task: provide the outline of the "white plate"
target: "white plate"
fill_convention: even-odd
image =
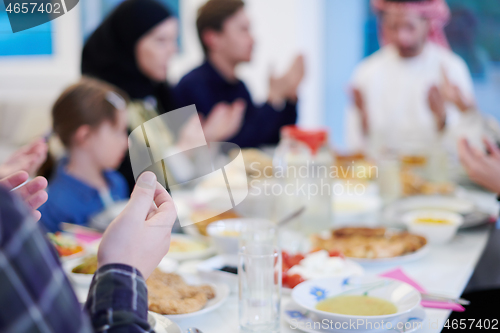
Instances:
[[[148,322],[153,330],[157,333],[182,333],[182,331],[180,327],[175,323],[169,319],[163,316],[153,312],[148,311]]]
[[[63,265],[63,269],[70,280],[74,283],[82,287],[84,287],[89,288],[94,274],[86,274],[74,273],[73,274],[72,269],[82,263],[83,261],[86,257],[83,257],[75,259],[65,261],[61,264]]]
[[[207,258],[215,254],[215,249],[213,245],[206,238],[202,237],[198,237],[182,234],[172,234],[171,240],[185,240],[190,241],[201,242],[205,244],[206,248],[202,250],[197,251],[181,252],[171,252],[167,253],[166,258],[170,258],[179,261],[202,259]]]
[[[363,266],[371,266],[394,265],[398,265],[418,260],[427,255],[429,251],[429,245],[427,242],[423,247],[412,253],[407,254],[400,256],[388,258],[382,258],[372,259],[362,258],[346,257],[346,258],[362,265]],[[396,233],[403,232],[401,229],[395,228],[387,228],[386,233]],[[329,232],[324,235],[329,237]]]
[[[226,300],[230,292],[229,287],[225,284],[209,284],[215,291],[215,297],[212,299],[207,301],[206,305],[200,310],[195,312],[185,314],[169,315],[165,315],[163,316],[174,321],[177,320],[189,318],[200,315],[208,313],[220,307]]]
[[[349,259],[358,263],[363,266],[371,266],[394,265],[399,265],[410,262],[418,260],[425,256],[429,253],[429,244],[427,244],[418,250],[412,253],[400,256],[389,258],[368,259],[362,258],[354,258],[348,257]]]
[[[474,211],[474,204],[472,201],[465,199],[447,196],[431,195],[433,196],[415,196],[399,200],[394,204],[398,209],[403,210],[418,210],[433,209],[446,210],[460,214],[465,214],[470,213]]]
[[[445,210],[460,214],[464,216],[464,222],[460,228],[468,228],[480,225],[487,222],[491,214],[484,207],[480,207],[476,204],[486,200],[478,200],[474,201],[472,196],[465,189],[466,194],[462,194],[461,197],[440,196],[436,195],[432,196],[417,196],[401,199],[386,207],[383,212],[383,218],[391,224],[400,225],[403,223],[401,216],[410,211],[416,210],[431,209]]]
[[[239,275],[219,270],[225,266],[229,266],[238,267],[238,255],[217,255],[198,264],[197,267],[197,271],[201,278],[211,283],[222,283],[228,285],[230,289],[230,291],[235,293],[238,292],[238,276]]]
[[[368,332],[365,330],[341,330],[336,330],[334,325],[333,329],[313,329],[315,321],[319,326],[318,321],[321,325],[321,321],[311,312],[298,306],[295,302],[291,301],[285,305],[283,313],[283,318],[291,327],[295,327],[297,331],[302,331],[310,333],[333,333],[356,332]],[[398,329],[394,326],[390,331],[389,329],[371,330],[370,332],[378,332],[382,333],[389,332],[404,332],[408,333],[418,331],[420,325],[424,326],[424,322],[426,315],[424,309],[419,306],[408,313],[403,315],[397,319],[397,323],[403,323],[399,326],[406,324],[410,329]]]

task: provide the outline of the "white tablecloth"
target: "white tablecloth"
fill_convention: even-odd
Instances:
[[[440,246],[432,246],[427,256],[414,262],[401,265],[402,269],[412,278],[428,291],[457,297],[461,295],[487,242],[488,236],[487,227],[477,229],[461,231],[451,243]],[[232,294],[222,306],[216,310],[207,314],[178,321],[177,324],[184,330],[193,327],[197,327],[204,333],[234,333],[239,331],[238,324],[238,299],[236,294]],[[440,332],[450,312],[448,310],[426,309],[427,317],[424,322],[424,328],[421,332],[429,333],[434,332]],[[377,275],[396,267],[393,265],[374,268],[367,268],[365,273]],[[293,329],[283,320],[280,328],[282,333],[298,332],[298,329]],[[77,287],[76,291],[81,301],[85,300],[87,291]],[[292,299],[288,296],[283,296],[282,301],[283,306]]]
[[[488,234],[486,227],[478,230],[461,231],[450,244],[439,246],[432,246],[427,256],[417,261],[400,266],[406,273],[428,291],[457,297],[461,295],[487,242]],[[190,327],[197,327],[204,333],[233,333],[238,332],[238,302],[237,295],[233,294],[220,308],[208,314],[176,322],[184,330]],[[420,331],[425,333],[440,332],[450,313],[448,310],[426,309],[427,318],[424,323],[424,329]],[[366,269],[367,274],[379,274],[394,268],[392,265],[383,267],[371,268]],[[281,333],[301,332],[297,329],[292,329],[286,322],[282,320]],[[292,300],[285,295],[282,300],[282,306]]]

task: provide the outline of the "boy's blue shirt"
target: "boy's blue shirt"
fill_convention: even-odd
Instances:
[[[65,158],[60,162],[54,175],[49,182],[47,202],[39,208],[42,215],[41,221],[48,231],[55,232],[60,230],[59,223],[64,222],[86,226],[90,217],[101,212],[105,208],[100,196],[99,191],[74,177],[68,174],[65,170],[67,163],[67,159]],[[125,179],[119,172],[112,170],[108,170],[103,173],[107,183],[110,194],[114,201],[120,201],[128,198],[129,190]]]

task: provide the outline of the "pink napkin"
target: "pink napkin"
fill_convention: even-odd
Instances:
[[[76,240],[82,243],[87,244],[92,243],[95,241],[96,241],[103,237],[102,236],[101,234],[97,233],[91,234],[93,233],[75,233],[75,236]]]
[[[412,286],[422,293],[427,292],[422,287],[409,277],[399,268],[398,268],[385,273],[379,275],[382,277],[385,277],[397,280],[408,284]],[[447,309],[452,310],[457,312],[461,312],[465,311],[465,308],[459,304],[453,303],[442,302],[436,301],[422,300],[420,304],[424,307],[430,308]]]
[[[78,242],[86,244],[92,243],[102,238],[102,233],[92,229],[73,224],[68,224],[64,223],[62,228],[64,233],[68,234],[73,236]]]

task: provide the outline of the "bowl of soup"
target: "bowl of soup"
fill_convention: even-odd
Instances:
[[[403,215],[402,218],[411,233],[422,235],[427,239],[430,244],[444,244],[453,239],[457,232],[459,227],[463,224],[463,217],[459,214],[447,211],[429,209],[431,210],[419,210],[411,211]]]
[[[292,299],[300,306],[312,312],[321,320],[331,320],[342,323],[356,322],[359,318],[365,323],[380,323],[382,320],[386,322],[395,320],[419,306],[421,299],[420,293],[412,286],[396,280],[369,276],[341,278],[329,278],[309,280],[298,285],[292,290]]]
[[[227,219],[211,223],[207,228],[207,235],[211,237],[213,241],[215,247],[218,254],[222,255],[226,255],[230,254],[235,255],[238,253],[238,244],[241,233],[244,223],[241,219]]]

